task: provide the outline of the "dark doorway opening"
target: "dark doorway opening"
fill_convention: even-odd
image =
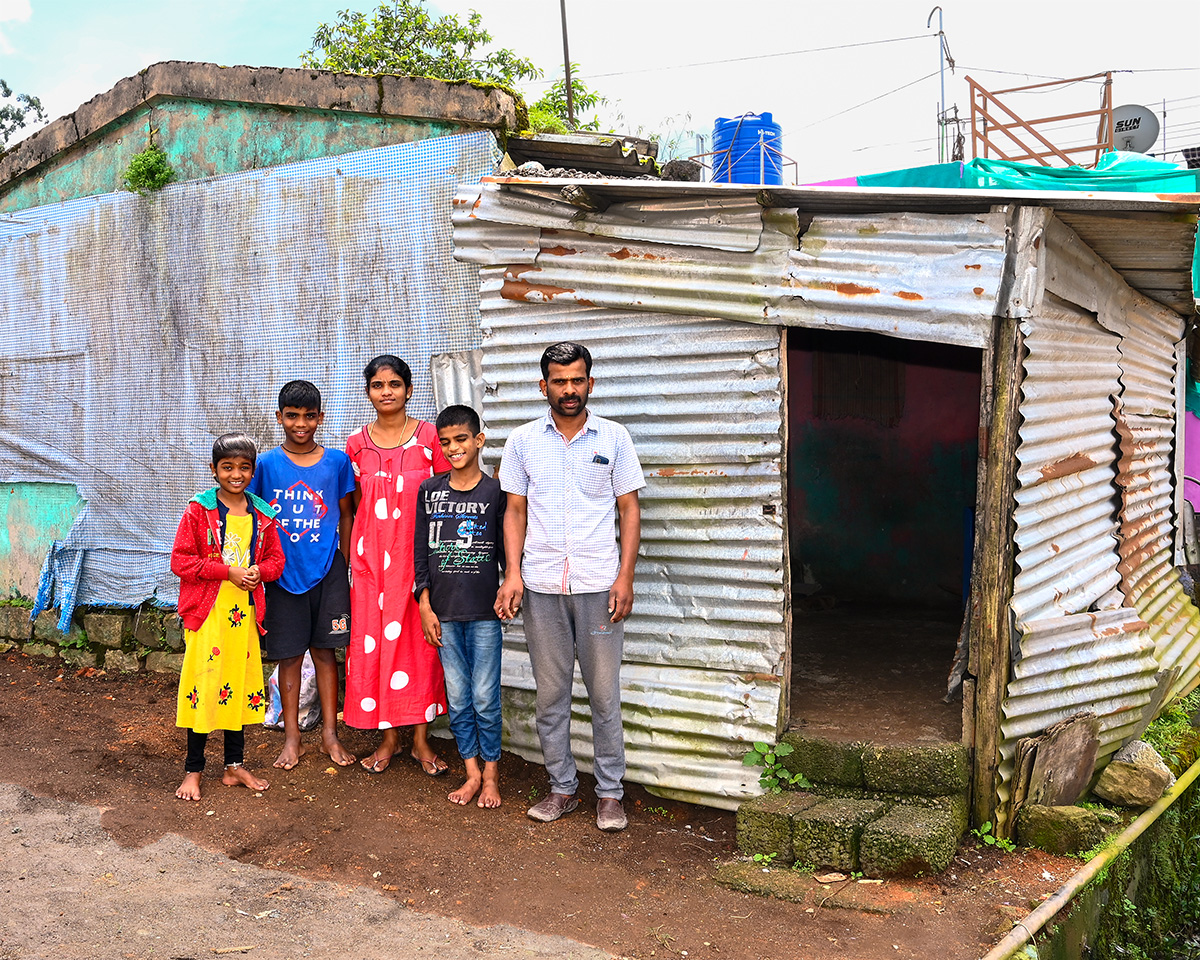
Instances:
[[[970,569],[977,476],[981,350],[876,335],[790,328],[787,335],[789,532],[793,593],[792,667],[789,726],[832,739],[883,742],[958,741],[961,736],[961,705],[942,702],[963,616]]]

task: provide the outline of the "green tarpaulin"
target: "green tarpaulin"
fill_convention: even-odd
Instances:
[[[1093,170],[1077,166],[1055,168],[990,159],[975,159],[967,163],[956,162],[932,165],[857,177],[858,186],[1068,191],[1143,192],[1163,194],[1200,194],[1200,169],[1187,169],[1140,154],[1114,151],[1104,155]],[[1194,255],[1192,273],[1194,294],[1200,301],[1200,247]]]

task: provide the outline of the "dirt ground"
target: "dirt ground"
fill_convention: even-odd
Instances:
[[[0,922],[0,956],[201,957],[232,946],[257,944],[249,956],[384,957],[367,943],[393,930],[390,956],[597,956],[582,944],[621,957],[761,958],[977,957],[1035,903],[1063,883],[1080,862],[1027,851],[1010,857],[966,842],[946,875],[922,880],[864,885],[813,882],[802,904],[736,893],[713,883],[716,867],[737,857],[733,814],[659,799],[632,785],[626,797],[631,826],[622,834],[600,834],[593,825],[591,782],[587,781],[581,810],[552,825],[533,824],[523,810],[547,788],[542,768],[505,753],[501,767],[505,804],[497,811],[454,807],[444,797],[461,771],[448,741],[441,742],[452,776],[429,779],[414,764],[397,762],[381,776],[332,767],[315,749],[291,773],[269,770],[282,734],[247,727],[247,763],[273,783],[262,796],[220,785],[220,736],[213,736],[203,802],[187,804],[172,797],[182,771],[183,734],[174,727],[175,682],[160,675],[80,676],[55,661],[10,654],[0,660],[0,780],[17,787],[0,791],[0,885],[23,905]],[[193,952],[171,954],[161,938],[164,929],[203,931]],[[349,730],[345,742],[360,754],[371,748],[373,737]],[[116,859],[153,873],[126,885]],[[320,936],[300,930],[300,918],[320,926]],[[46,942],[47,923],[58,939]]]
[[[790,727],[833,740],[867,740],[875,742],[959,742],[962,729],[962,698],[948,704],[943,699],[960,629],[960,615],[952,611],[910,609],[842,603],[830,609],[795,609],[793,616],[793,666]]]

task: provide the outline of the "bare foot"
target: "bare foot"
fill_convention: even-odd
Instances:
[[[453,803],[461,805],[466,805],[472,800],[480,789],[481,783],[480,777],[476,776],[469,776],[463,784],[456,790],[448,794],[448,800]]]
[[[307,752],[297,736],[295,742],[285,739],[285,744],[279,756],[272,766],[287,771],[293,769],[298,763],[301,757]]]
[[[227,786],[243,785],[252,790],[263,792],[269,788],[269,782],[253,775],[243,765],[235,767],[225,767],[222,779],[223,784]]]
[[[486,762],[484,769],[482,783],[482,789],[478,801],[478,807],[492,809],[500,807],[502,803],[498,783],[499,779],[498,772],[498,764],[491,762]]]
[[[347,751],[341,743],[336,734],[332,732],[322,732],[322,752],[328,755],[333,762],[340,766],[348,766],[355,762],[355,756]]]
[[[200,785],[202,776],[200,772],[188,772],[185,776],[181,784],[175,793],[176,797],[184,800],[197,801],[201,800],[201,794]]]

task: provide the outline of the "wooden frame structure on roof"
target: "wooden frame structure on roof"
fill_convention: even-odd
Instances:
[[[1086,76],[991,91],[987,90],[970,77],[966,77],[971,94],[971,137],[973,157],[991,157],[1014,162],[1036,161],[1044,166],[1053,166],[1048,158],[1056,158],[1068,166],[1080,163],[1070,155],[1094,153],[1091,165],[1095,165],[1103,154],[1113,149],[1112,89],[1112,73],[1106,72]],[[1001,100],[1001,96],[1056,87],[1097,79],[1103,79],[1100,106],[1095,109],[1025,120]],[[1097,117],[1097,132],[1095,142],[1061,149],[1037,128],[1041,125],[1090,117]]]

